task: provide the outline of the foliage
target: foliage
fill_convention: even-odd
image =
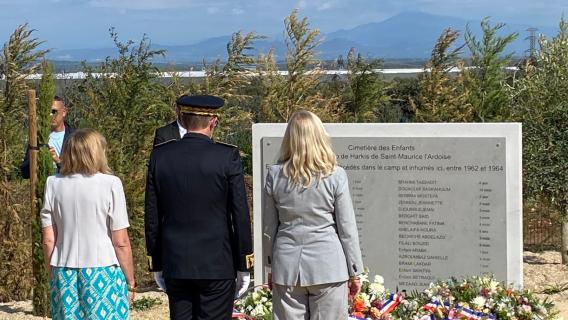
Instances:
[[[266,286],[259,286],[250,291],[246,296],[241,299],[238,299],[235,303],[235,308],[237,312],[244,314],[248,316],[252,317],[257,320],[272,320],[272,291]]]
[[[481,23],[481,27],[483,34],[482,40],[478,40],[468,26],[464,35],[467,46],[471,54],[471,67],[463,70],[462,75],[469,90],[468,101],[472,106],[474,114],[474,121],[478,122],[493,121],[503,121],[508,120],[511,110],[509,88],[506,81],[508,76],[506,68],[511,60],[512,53],[505,55],[503,54],[508,45],[512,43],[518,36],[517,32],[501,36],[498,35],[505,25],[501,23],[491,26],[487,17]]]
[[[133,304],[132,305],[132,310],[137,311],[146,311],[152,309],[157,306],[162,304],[161,300],[158,298],[146,297],[142,297],[142,298],[134,300]]]
[[[473,111],[471,106],[468,102],[468,88],[466,88],[460,78],[456,79],[452,79],[449,71],[456,67],[463,69],[463,63],[457,60],[463,46],[452,48],[459,35],[457,31],[448,28],[440,36],[432,52],[431,57],[426,66],[426,71],[419,82],[420,90],[416,100],[410,100],[416,115],[416,120],[422,122],[463,122],[472,121],[473,117]]]
[[[549,295],[551,295],[559,293],[566,291],[568,291],[568,282],[561,284],[556,283],[548,286],[543,290],[542,289],[542,293]]]
[[[0,288],[0,302],[15,299],[21,300],[29,298],[31,293],[31,269],[29,263],[31,256],[31,247],[29,243],[31,229],[29,215],[29,184],[21,182],[14,181],[18,174],[17,168],[24,152],[24,147],[26,139],[22,124],[27,117],[27,112],[25,96],[28,88],[25,78],[36,72],[40,66],[37,61],[42,58],[46,51],[36,49],[43,43],[32,37],[34,30],[28,29],[27,23],[17,27],[4,46],[0,59],[0,77],[5,79],[0,96],[0,260],[4,262],[0,272],[0,280],[3,284]]]
[[[325,97],[318,89],[322,74],[319,62],[316,57],[316,49],[320,45],[319,30],[309,28],[308,18],[299,19],[297,10],[294,10],[285,20],[287,54],[285,58],[288,74],[284,79],[278,75],[278,70],[275,60],[273,50],[261,60],[259,71],[266,91],[261,103],[261,120],[272,122],[286,122],[292,113],[300,109],[308,110],[317,114],[325,122],[332,122],[338,119],[341,113],[338,97]]]
[[[568,23],[563,18],[560,23],[558,34],[550,40],[542,39],[540,53],[537,59],[537,67],[527,66],[527,75],[516,83],[514,100],[517,119],[523,121],[523,138],[524,186],[525,196],[530,199],[541,197],[548,200],[552,206],[561,214],[563,223],[562,248],[562,259],[564,264],[568,263],[568,162],[566,157],[568,150],[568,71]]]
[[[240,31],[233,34],[232,39],[227,45],[228,61],[222,68],[218,65],[208,68],[204,91],[209,94],[217,95],[224,98],[226,105],[220,110],[220,119],[223,121],[215,133],[215,138],[228,143],[238,145],[240,149],[245,171],[250,173],[252,169],[252,116],[251,112],[255,108],[249,103],[252,98],[247,91],[251,85],[254,74],[250,67],[255,61],[250,51],[254,49],[253,42],[264,37],[251,32],[243,35]]]
[[[462,319],[465,314],[475,314],[481,319],[489,319],[504,320],[515,319],[520,320],[543,319],[557,319],[557,313],[553,309],[553,304],[546,299],[542,300],[529,290],[516,290],[502,283],[495,280],[493,276],[475,276],[462,279],[451,278],[447,280],[431,283],[428,289],[414,294],[403,301],[400,307],[393,312],[393,319],[419,319],[426,315],[432,314],[440,318]]]
[[[48,177],[54,173],[54,164],[48,148],[44,146],[38,151],[38,164],[36,193],[37,205],[32,222],[33,228],[32,240],[33,270],[34,277],[33,304],[33,311],[35,315],[47,316],[50,314],[49,289],[47,273],[44,266],[44,257],[42,245],[41,219],[40,212],[43,205],[43,201],[46,181]],[[38,141],[44,144],[48,142],[51,124],[51,109],[55,92],[55,82],[53,76],[53,67],[44,60],[42,67],[42,76],[40,84],[39,103],[37,107],[37,117]]]
[[[379,119],[383,122],[394,122],[389,120],[399,121],[399,117],[388,114],[388,109],[390,97],[386,95],[385,91],[387,86],[381,76],[376,70],[382,67],[382,61],[377,59],[371,59],[367,61],[353,48],[348,52],[347,61],[348,75],[344,92],[342,93],[342,97],[345,108],[345,113],[344,120],[351,122],[371,122]]]
[[[395,78],[387,88],[387,94],[390,98],[390,103],[393,109],[399,110],[401,122],[409,122],[415,119],[415,111],[412,107],[412,101],[415,101],[419,93],[420,88],[418,79],[414,78]]]
[[[155,81],[158,74],[151,61],[154,56],[162,55],[163,51],[151,50],[149,41],[145,36],[136,46],[131,40],[124,43],[120,41],[116,32],[111,28],[110,33],[120,55],[115,59],[109,58],[97,68],[85,66],[86,78],[73,87],[68,97],[72,114],[76,123],[83,127],[91,127],[102,133],[108,141],[107,155],[110,166],[114,173],[121,178],[125,191],[131,226],[129,230],[133,245],[136,275],[139,280],[148,273],[145,259],[143,217],[143,208],[146,168],[147,161],[152,145],[154,129],[164,124],[171,115],[175,96],[166,87]]]
[[[31,38],[32,34],[35,30],[28,29],[27,23],[17,27],[7,43],[3,48],[3,54],[1,58],[0,72],[5,78],[5,85],[3,93],[5,108],[15,108],[22,105],[23,99],[22,93],[27,89],[26,77],[34,73],[40,69],[40,65],[38,62],[49,50],[36,50],[42,43],[35,38]]]

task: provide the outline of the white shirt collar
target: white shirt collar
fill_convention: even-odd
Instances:
[[[187,130],[180,124],[179,120],[176,120],[176,123],[177,121],[180,137],[181,138],[185,137],[184,136],[187,132]]]

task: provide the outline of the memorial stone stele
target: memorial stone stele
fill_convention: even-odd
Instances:
[[[522,211],[521,156],[521,125],[517,123],[493,123],[489,124],[326,124],[339,163],[348,173],[351,195],[355,211],[364,263],[369,269],[371,275],[379,274],[384,277],[386,286],[392,290],[424,289],[434,280],[493,273],[497,279],[522,287]],[[264,282],[266,277],[262,236],[262,222],[263,186],[267,167],[277,162],[285,124],[258,124],[253,126],[253,167],[255,255],[255,283]]]

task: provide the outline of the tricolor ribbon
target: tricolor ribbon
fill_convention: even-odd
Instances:
[[[432,301],[421,308],[428,311],[432,314],[421,317],[420,320],[434,320],[439,318],[435,316],[443,317],[442,309],[448,309],[448,318],[442,318],[443,320],[448,319],[453,319],[480,320],[495,320],[496,318],[494,315],[481,312],[476,312],[470,309],[455,305],[452,309],[448,303],[442,304],[440,302]]]
[[[491,319],[493,320],[497,318],[493,315],[480,312],[476,312],[470,309],[457,306],[456,309],[458,310],[458,314],[463,317],[466,317],[467,320],[472,320]]]
[[[389,300],[385,301],[379,312],[381,316],[382,315],[388,314],[394,310],[400,304],[403,299],[402,295],[396,294],[392,294]]]

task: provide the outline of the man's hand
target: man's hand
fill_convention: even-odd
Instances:
[[[165,280],[163,276],[162,272],[163,271],[153,272],[155,281],[158,286],[162,291],[166,292],[166,289]]]
[[[248,272],[243,272],[237,271],[236,286],[235,298],[237,298],[244,294],[248,288],[250,283],[250,273]]]
[[[59,157],[55,148],[51,146],[50,145],[49,150],[51,154],[52,160],[57,164],[59,164],[61,161]]]

